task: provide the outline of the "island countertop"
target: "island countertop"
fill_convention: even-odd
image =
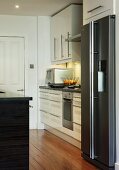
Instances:
[[[3,100],[32,100],[32,97],[30,97],[23,95],[10,92],[5,92],[1,90],[0,93],[0,101]]]

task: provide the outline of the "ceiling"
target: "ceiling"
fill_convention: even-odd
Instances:
[[[72,3],[80,3],[83,1],[81,0],[0,0],[0,15],[19,15],[36,16],[48,16],[52,15],[66,6]],[[21,5],[19,9],[14,8],[15,4]]]

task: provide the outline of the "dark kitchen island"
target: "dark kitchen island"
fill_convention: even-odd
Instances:
[[[33,100],[32,99],[31,97],[27,97],[11,93],[1,93],[0,91],[0,170],[28,170],[29,168],[29,100]]]

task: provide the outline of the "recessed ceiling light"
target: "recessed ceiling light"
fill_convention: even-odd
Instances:
[[[16,3],[15,8],[19,9],[17,8],[19,8],[21,7],[17,4]]]

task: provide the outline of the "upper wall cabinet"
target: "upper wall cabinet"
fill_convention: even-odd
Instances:
[[[52,17],[51,18],[51,57],[52,63],[58,64],[60,63],[64,63],[70,61],[79,61],[80,59],[80,42],[71,42],[71,37],[81,33],[81,29],[83,17],[82,14],[82,5],[71,5],[66,8]]]
[[[108,15],[116,14],[115,13],[115,0],[83,0],[83,23],[84,25],[90,22],[90,21],[99,19]]]

